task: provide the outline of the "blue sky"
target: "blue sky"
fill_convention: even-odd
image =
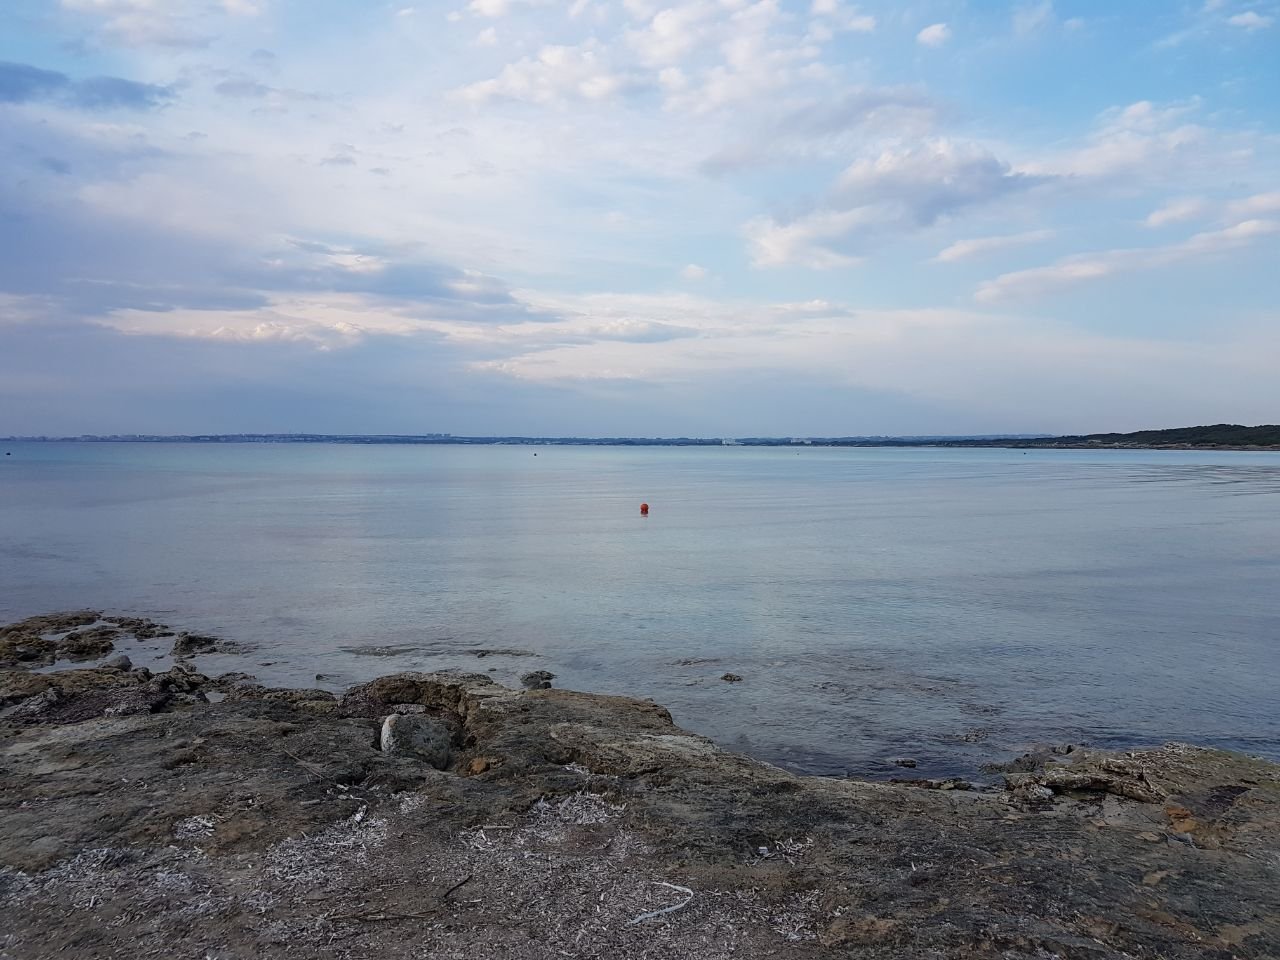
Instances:
[[[319,0],[7,0],[0,24],[0,433],[308,431],[694,435],[1071,432],[1280,418],[1280,2],[911,2],[847,4],[841,0],[470,0],[357,4]]]

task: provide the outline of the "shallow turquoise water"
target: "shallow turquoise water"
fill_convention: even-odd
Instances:
[[[886,756],[916,756],[920,776],[959,773],[1038,741],[1138,744],[1177,738],[1280,757],[1280,454],[906,449],[596,448],[446,447],[14,443],[0,460],[0,620],[84,605],[148,615],[177,626],[258,644],[247,658],[211,657],[207,670],[246,669],[269,681],[336,687],[398,669],[466,668],[509,682],[527,669],[549,669],[562,686],[651,697],[669,706],[679,723],[737,748],[806,772],[890,774]],[[474,647],[520,648],[538,657],[473,656]],[[384,658],[344,651],[369,644],[409,648]]]

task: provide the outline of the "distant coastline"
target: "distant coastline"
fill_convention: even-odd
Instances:
[[[457,436],[449,434],[389,435],[297,433],[262,433],[163,435],[12,436],[0,438],[0,442],[173,443],[256,443],[402,445],[660,446],[845,447],[957,447],[1035,449],[1104,449],[1280,451],[1280,425],[1245,426],[1229,424],[1131,432],[1078,435],[1021,434],[1017,435],[793,437],[742,437],[726,438]]]

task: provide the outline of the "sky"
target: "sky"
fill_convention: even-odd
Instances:
[[[692,436],[1069,433],[1280,419],[1280,0],[1115,3],[1111,0],[894,0],[447,0],[6,0],[0,15],[0,434],[311,432]]]

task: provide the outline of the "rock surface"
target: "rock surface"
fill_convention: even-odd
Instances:
[[[320,691],[270,691],[238,677],[211,679],[183,668],[157,674],[98,669],[39,674],[0,669],[0,956],[17,960],[40,957],[397,958],[893,958],[1259,960],[1280,956],[1280,766],[1238,755],[1181,745],[1121,754],[1078,749],[990,789],[961,791],[790,775],[681,730],[656,703],[560,690],[514,691],[475,674],[398,674],[355,687],[339,698]],[[428,721],[449,731],[453,748],[445,770],[415,756],[379,749],[383,721],[399,704],[423,708],[396,721]]]

